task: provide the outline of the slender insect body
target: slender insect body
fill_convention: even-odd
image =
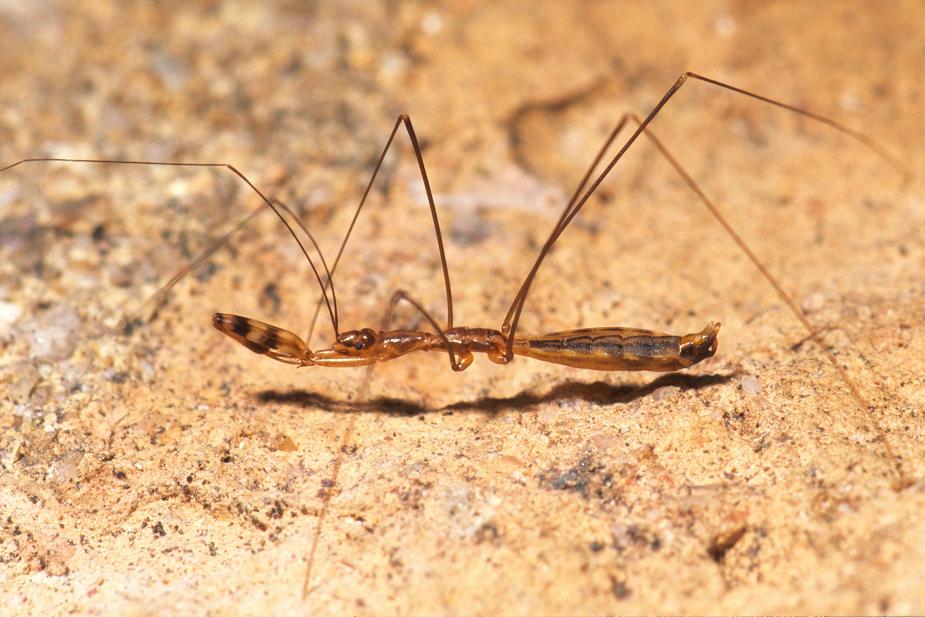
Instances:
[[[398,358],[414,351],[450,351],[458,358],[459,370],[467,368],[473,360],[473,353],[486,353],[491,361],[506,365],[512,359],[506,355],[508,340],[500,331],[482,328],[457,327],[446,330],[440,335],[431,332],[403,330],[375,331],[369,328],[342,333],[332,348],[313,352],[295,333],[253,319],[235,315],[218,313],[213,315],[212,322],[214,327],[256,353],[263,354],[280,361],[301,366],[349,367],[370,365]],[[673,371],[689,367],[715,354],[720,323],[710,323],[699,333],[676,336],[648,330],[616,327],[610,328],[591,328],[557,332],[539,336],[515,338],[511,347],[516,355],[577,368],[608,371],[623,370]]]
[[[615,370],[632,371],[642,370],[664,372],[684,369],[714,355],[717,348],[717,335],[721,324],[711,322],[701,332],[678,336],[647,330],[617,327],[609,328],[591,328],[552,333],[541,336],[515,339],[513,348],[515,354],[577,368],[611,371]]]

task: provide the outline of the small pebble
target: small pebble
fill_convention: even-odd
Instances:
[[[537,416],[538,421],[543,424],[553,424],[556,420],[559,414],[559,407],[550,405],[549,406],[545,406],[538,411]]]
[[[657,389],[652,395],[652,399],[658,402],[664,401],[674,397],[680,392],[680,388],[676,386],[666,386]]]
[[[810,313],[817,311],[823,307],[825,303],[825,299],[822,293],[818,292],[813,292],[804,298],[803,302],[801,303],[801,307],[805,312]]]
[[[37,370],[30,364],[24,363],[17,369],[17,376],[9,386],[7,392],[7,396],[15,403],[24,403],[28,401],[37,384],[40,382],[41,378]]]
[[[9,340],[11,334],[12,326],[19,318],[22,314],[22,309],[18,305],[8,302],[0,301],[0,340]]]
[[[76,347],[81,324],[79,316],[76,310],[69,306],[59,305],[32,321],[29,325],[30,358],[45,361],[58,361],[67,359],[72,355]]]
[[[42,418],[43,422],[42,423],[43,430],[47,433],[53,433],[60,429],[58,414],[54,412],[50,412],[45,414]]]
[[[851,92],[846,91],[841,93],[839,100],[841,107],[846,111],[854,113],[861,111],[861,102],[857,95]]]
[[[746,375],[740,382],[741,389],[748,394],[755,395],[761,393],[762,389],[761,383],[757,377],[753,375]]]
[[[407,58],[404,54],[397,52],[387,52],[383,57],[379,64],[379,77],[384,81],[392,83],[405,76],[410,64]]]
[[[591,442],[595,447],[605,451],[620,445],[621,441],[618,435],[604,433],[600,433],[595,435],[591,438]]]
[[[737,28],[736,20],[733,16],[727,13],[725,13],[716,17],[714,21],[714,27],[717,34],[723,38],[727,38],[733,35]]]
[[[443,30],[444,25],[444,21],[442,17],[438,12],[433,11],[426,14],[421,21],[421,28],[424,34],[428,36],[435,36]]]
[[[628,528],[624,525],[618,523],[611,527],[611,534],[614,548],[618,551],[622,551],[629,547],[632,542]]]

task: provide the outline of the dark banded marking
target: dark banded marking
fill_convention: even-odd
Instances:
[[[253,352],[260,354],[266,355],[269,350],[269,348],[258,343],[250,340],[246,338],[238,338],[237,341],[247,348]]]
[[[535,350],[554,353],[565,351],[575,351],[581,353],[590,353],[592,345],[592,339],[589,337],[576,337],[572,338],[552,339],[528,339],[528,343],[530,348]]]
[[[270,349],[274,349],[281,346],[281,332],[278,327],[267,324],[264,329],[254,341],[258,344]]]
[[[293,333],[278,327],[256,320],[237,315],[217,313],[212,316],[212,325],[217,329],[235,340],[253,352],[271,357],[284,362],[296,364],[302,364],[306,363],[311,352],[303,341]]]
[[[538,351],[553,352],[571,352],[587,354],[598,353],[609,356],[621,356],[627,354],[638,356],[656,356],[661,357],[671,353],[677,353],[680,341],[679,337],[670,335],[637,335],[631,336],[610,335],[595,337],[587,336],[556,338],[545,338],[529,339],[529,347]]]
[[[609,336],[604,343],[605,347],[611,346],[613,355],[628,353],[638,356],[647,357],[664,357],[670,355],[677,355],[680,347],[680,338],[672,335],[660,335],[656,336],[635,336],[624,339],[618,339],[619,343],[614,344]]]
[[[247,319],[245,318],[233,315],[223,315],[224,321],[230,325],[230,330],[235,334],[244,338],[251,332],[252,328]]]

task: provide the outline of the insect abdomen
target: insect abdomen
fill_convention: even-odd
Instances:
[[[711,324],[700,333],[682,336],[677,336],[653,331],[619,327],[591,328],[557,332],[539,336],[516,339],[513,348],[514,354],[573,367],[597,370],[632,370],[671,371],[685,368],[715,353],[718,324]]]

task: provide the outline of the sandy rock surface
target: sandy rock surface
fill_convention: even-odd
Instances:
[[[371,371],[288,367],[247,351],[209,327],[213,311],[244,314],[305,334],[319,291],[297,246],[269,213],[260,216],[160,300],[144,301],[260,202],[228,169],[33,163],[0,173],[0,602],[5,614],[226,614],[925,613],[925,444],[925,206],[922,186],[924,14],[921,3],[469,3],[440,3],[164,3],[131,5],[105,2],[0,4],[0,166],[32,155],[232,163],[263,191],[296,209],[331,261],[396,116],[409,112],[421,142],[444,230],[457,324],[496,328],[588,162],[623,112],[646,113],[686,69],[822,113],[875,138],[914,173],[905,183],[886,160],[830,128],[702,83],[688,82],[651,127],[821,333],[814,342],[784,302],[648,141],[640,139],[563,236],[541,271],[524,310],[522,333],[617,324],[683,333],[722,321],[718,355],[681,374],[594,373],[520,359],[504,367],[479,357],[467,371],[453,374],[444,354],[412,355]],[[446,308],[433,230],[408,139],[400,133],[334,277],[341,329],[378,326],[391,292],[407,288],[443,321]],[[325,348],[334,336],[322,311],[310,345]],[[397,327],[427,326],[404,308],[394,316]]]

